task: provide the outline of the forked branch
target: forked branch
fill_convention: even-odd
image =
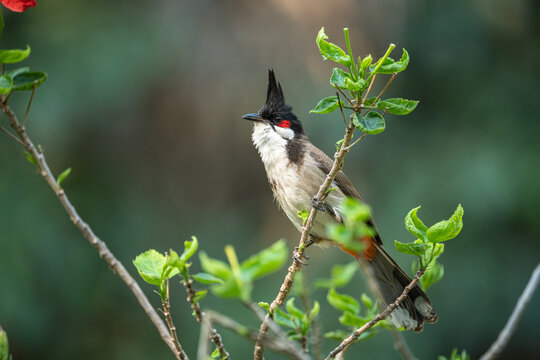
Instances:
[[[37,148],[27,134],[25,128],[18,120],[12,109],[7,105],[5,97],[0,102],[0,107],[2,111],[7,117],[11,127],[17,135],[20,141],[26,150],[33,158],[39,168],[39,172],[58,198],[73,223],[96,250],[101,258],[103,258],[108,265],[121,279],[126,284],[137,300],[158,331],[162,339],[166,343],[173,353],[177,354],[177,351],[167,327],[154,308],[137,283],[124,266],[114,255],[103,241],[97,237],[91,228],[80,216],[70,201],[65,192],[58,184],[48,165],[42,150]]]

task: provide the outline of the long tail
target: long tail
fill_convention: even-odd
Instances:
[[[391,304],[402,294],[404,289],[411,281],[407,275],[386,252],[383,248],[381,244],[377,244],[373,239],[367,237],[362,239],[367,246],[361,254],[356,252],[342,249],[356,258],[365,272],[368,273],[368,278],[375,289],[379,297],[385,305]],[[408,294],[404,301],[391,314],[389,318],[396,327],[401,327],[418,332],[423,330],[424,320],[430,323],[435,323],[438,319],[437,315],[424,291],[417,284]]]

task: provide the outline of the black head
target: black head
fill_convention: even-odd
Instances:
[[[251,121],[268,122],[274,126],[290,127],[296,135],[304,134],[302,125],[294,113],[292,113],[292,107],[286,104],[284,95],[280,83],[277,82],[273,70],[269,68],[269,80],[267,90],[267,98],[265,103],[257,114],[247,114],[243,116],[243,118]]]

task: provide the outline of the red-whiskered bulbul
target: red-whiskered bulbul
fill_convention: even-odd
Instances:
[[[286,104],[281,85],[277,82],[273,71],[269,69],[269,79],[266,101],[258,113],[244,114],[243,118],[254,122],[252,140],[264,164],[270,186],[276,199],[287,216],[298,230],[302,231],[302,220],[298,215],[298,211],[308,210],[312,207],[313,199],[332,166],[333,162],[326,154],[311,143],[303,130],[302,124],[292,112],[292,108]],[[402,293],[411,280],[383,248],[382,240],[376,230],[372,219],[368,223],[375,231],[374,237],[365,237],[357,240],[363,242],[365,246],[362,254],[339,246],[357,259],[363,269],[371,274],[378,295],[385,305],[393,303]],[[361,199],[358,193],[344,173],[340,171],[331,186],[338,189],[331,192],[321,207],[322,211],[317,214],[310,232],[310,240],[318,245],[337,244],[327,236],[326,225],[342,221],[341,206],[346,197]],[[418,285],[409,292],[406,299],[389,316],[395,326],[418,331],[422,331],[424,320],[431,323],[437,321],[437,316],[427,296]]]

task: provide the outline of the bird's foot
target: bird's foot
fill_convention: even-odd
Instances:
[[[310,238],[309,240],[304,243],[302,252],[300,255],[300,247],[295,247],[295,251],[293,253],[293,260],[301,265],[305,266],[309,265],[308,263],[303,260],[309,260],[310,258],[306,253],[305,255],[305,250],[314,243],[314,240]]]
[[[303,260],[309,260],[310,258],[309,256],[303,253],[300,254],[299,251],[299,247],[295,247],[295,251],[293,253],[293,257],[292,255],[294,262],[295,262],[303,266],[308,266],[309,264]]]
[[[316,196],[315,195],[312,199],[312,206],[318,210],[321,211],[325,211],[326,209],[325,205],[323,201],[318,200]]]

